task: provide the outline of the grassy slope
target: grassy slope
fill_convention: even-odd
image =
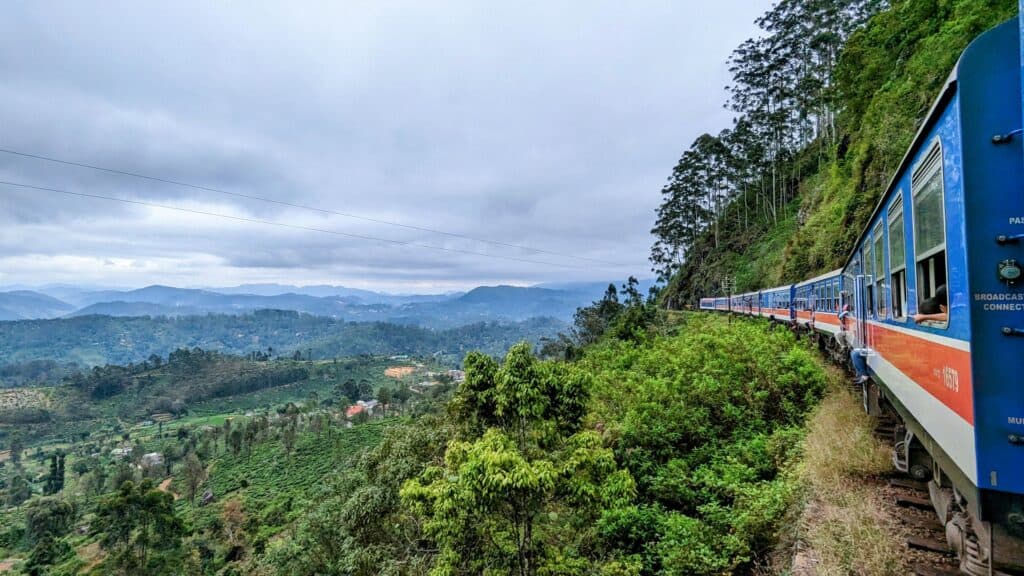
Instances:
[[[697,247],[692,262],[673,281],[667,295],[690,303],[701,295],[716,292],[721,276],[734,275],[739,292],[796,281],[839,267],[843,263],[919,126],[964,48],[977,35],[1016,14],[1016,0],[894,0],[893,7],[875,17],[866,28],[854,36],[846,46],[837,79],[842,88],[840,125],[843,136],[839,144],[829,151],[829,160],[805,173],[798,186],[798,192],[778,223],[761,223],[737,230],[735,216],[727,215],[722,237],[730,239],[716,249],[704,243]]]

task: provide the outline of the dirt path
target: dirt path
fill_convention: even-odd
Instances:
[[[393,367],[386,368],[384,372],[385,376],[398,379],[408,375],[415,371],[415,367],[409,366],[391,366]]]
[[[170,486],[173,480],[174,479],[169,477],[161,482],[158,486],[159,491],[167,492],[171,493],[175,500],[179,500],[180,495],[170,490]]]

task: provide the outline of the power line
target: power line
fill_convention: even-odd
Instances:
[[[105,172],[225,195],[327,214],[420,231],[538,253],[620,267],[624,264],[521,245],[479,238],[467,235],[380,219],[290,202],[249,194],[224,190],[165,178],[146,175],[139,173],[72,161],[36,154],[1,148],[0,153]]]
[[[73,196],[111,201],[221,218],[244,222],[322,233],[376,242],[478,256],[562,268],[585,269],[585,267],[485,253],[481,252],[385,238],[367,235],[356,234],[300,225],[232,215],[138,200],[38,186],[24,183],[0,180],[0,185],[4,185],[26,189],[56,193]]]

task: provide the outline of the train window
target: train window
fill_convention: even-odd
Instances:
[[[892,315],[894,319],[904,319],[907,290],[904,225],[903,218],[903,199],[901,191],[890,208],[888,218],[889,240],[889,249],[892,309]]]
[[[937,140],[914,171],[912,181],[914,234],[916,262],[918,305],[934,295],[938,288],[946,284],[946,258],[943,173],[942,168],[942,147]]]
[[[863,269],[862,273],[864,276],[865,292],[864,296],[865,300],[865,314],[869,317],[873,316],[875,312],[874,304],[875,302],[875,291],[874,280],[872,275],[873,269],[873,262],[872,247],[870,241],[866,241],[863,254]]]
[[[873,278],[877,315],[879,319],[884,319],[886,315],[885,274],[884,267],[883,227],[880,221],[875,227],[873,252],[874,256],[873,265]]]

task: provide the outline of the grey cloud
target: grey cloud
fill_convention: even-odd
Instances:
[[[154,282],[203,284],[302,279],[398,290],[405,286],[459,288],[479,283],[598,279],[645,273],[650,230],[662,183],[683,148],[698,134],[725,126],[729,116],[721,109],[728,51],[754,31],[752,21],[770,1],[725,0],[715,4],[677,1],[495,4],[463,0],[434,4],[411,1],[285,4],[184,2],[171,5],[73,2],[13,4],[0,22],[0,146],[286,201],[626,264],[615,268],[301,210],[0,154],[0,179],[99,194],[201,208],[255,218],[576,266],[569,269],[405,247],[322,234],[154,211],[134,206],[0,187],[0,284],[50,282],[77,273],[97,283],[140,285]]]

